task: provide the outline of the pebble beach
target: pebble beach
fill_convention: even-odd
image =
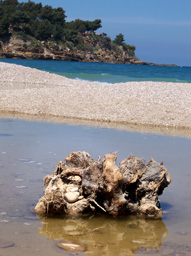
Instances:
[[[0,62],[0,114],[12,114],[17,115],[22,114],[33,117],[36,116],[43,119],[43,117],[49,118],[54,117],[82,120],[115,123],[139,125],[158,127],[178,128],[191,129],[191,84],[187,83],[149,82],[150,81],[138,82],[131,82],[110,84],[108,83],[100,83],[70,79],[58,75],[19,65]]]

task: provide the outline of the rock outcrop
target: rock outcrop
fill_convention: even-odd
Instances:
[[[158,217],[162,217],[162,212],[160,208],[160,202],[158,198],[163,191],[171,182],[171,178],[165,167],[152,159],[147,164],[133,155],[124,160],[117,167],[116,163],[117,157],[115,153],[106,154],[102,162],[99,158],[97,162],[86,152],[73,152],[65,159],[65,163],[60,161],[52,175],[47,175],[44,179],[45,190],[44,195],[37,204],[34,209],[35,213],[41,215],[47,215],[64,214],[73,216],[80,215],[84,213],[100,212],[115,216],[131,214],[140,214]]]
[[[159,64],[151,63],[143,61],[136,57],[134,52],[123,51],[125,50],[121,49],[117,52],[107,49],[99,48],[95,51],[72,50],[68,48],[55,50],[48,45],[43,42],[42,43],[41,47],[34,46],[32,47],[27,46],[22,40],[11,38],[9,42],[3,43],[3,41],[0,41],[0,58],[26,59],[49,60],[67,61],[86,62],[112,63],[132,64],[141,65],[169,66],[175,66],[177,65]]]
[[[139,60],[136,56],[131,57],[127,55],[118,54],[118,55],[114,54],[107,50],[101,50],[101,49],[95,52],[91,52],[78,50],[73,51],[68,49],[57,51],[52,49],[50,50],[46,48],[41,49],[41,48],[34,47],[25,49],[26,48],[9,45],[10,46],[5,46],[0,49],[0,58],[6,58],[25,59],[29,59],[50,60],[69,61],[86,62],[90,62],[109,63],[113,63],[136,64],[143,64],[143,62]]]

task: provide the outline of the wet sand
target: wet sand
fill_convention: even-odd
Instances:
[[[149,82],[133,82],[110,84],[76,80],[34,69],[13,64],[0,63],[0,111],[1,115],[14,114],[15,117],[21,115],[31,117],[37,117],[40,119],[50,119],[54,118],[75,120],[84,121],[106,122],[107,123],[129,125],[141,125],[149,127],[158,127],[191,130],[191,84],[185,83]]]

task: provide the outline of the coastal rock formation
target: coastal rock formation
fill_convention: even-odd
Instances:
[[[117,53],[112,51],[108,49],[101,49],[99,46],[97,51],[94,51],[72,50],[68,48],[57,50],[50,47],[43,42],[41,47],[36,46],[30,47],[24,47],[26,44],[21,40],[12,38],[7,42],[0,41],[0,58],[26,59],[49,60],[67,61],[86,62],[112,63],[133,64],[140,65],[171,66],[175,66],[177,65],[159,64],[151,63],[143,61],[136,57],[135,53],[129,52],[122,49]]]
[[[36,47],[26,48],[28,49],[24,48],[21,44],[20,46],[12,45],[11,43],[7,44],[3,44],[3,42],[0,42],[0,57],[3,58],[29,59],[48,60],[70,61],[83,62],[92,62],[109,63],[113,63],[136,64],[142,64],[147,63],[140,60],[135,56],[129,56],[127,53],[123,54],[123,51],[121,54],[117,54],[113,53],[109,50],[103,50],[99,49],[99,50],[94,52],[90,51],[75,50],[75,51],[68,49],[56,50],[48,48],[45,46],[41,48]]]
[[[34,209],[35,213],[40,215],[65,214],[73,216],[85,213],[98,212],[106,213],[113,216],[132,214],[141,214],[150,216],[161,217],[162,213],[158,197],[161,195],[165,187],[169,185],[171,181],[171,177],[164,166],[152,159],[148,163],[134,156],[131,156],[124,160],[117,167],[116,162],[117,158],[116,153],[106,154],[103,160],[96,161],[86,152],[73,152],[65,159],[65,163],[60,161],[52,175],[47,175],[44,179],[44,184],[45,188],[43,197],[38,202]]]
[[[92,21],[84,21],[80,19],[67,22],[65,12],[61,7],[57,8],[53,8],[47,5],[37,4],[33,2],[25,3],[20,3],[16,1],[13,3],[9,1],[5,3],[0,1],[1,14],[0,21],[0,58],[17,58],[32,59],[57,60],[72,61],[93,62],[116,63],[136,64],[147,65],[155,65],[155,64],[142,61],[135,56],[135,46],[125,43],[124,35],[120,32],[113,41],[105,32],[97,33],[96,31],[102,27],[101,19],[96,19]],[[7,19],[8,16],[12,17],[11,19]],[[9,10],[9,14],[7,14],[7,10]]]

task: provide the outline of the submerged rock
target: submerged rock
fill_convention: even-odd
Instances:
[[[171,181],[171,177],[166,168],[161,164],[152,159],[147,164],[142,160],[134,156],[131,156],[121,162],[118,167],[116,164],[117,157],[115,153],[106,154],[103,160],[96,161],[86,152],[72,152],[66,159],[66,163],[60,161],[52,175],[47,175],[44,179],[45,190],[44,195],[37,204],[34,209],[35,213],[43,215],[54,214],[60,214],[77,215],[88,212],[103,212],[114,216],[132,214],[141,214],[158,217],[162,217],[162,212],[160,208],[160,203],[158,198],[163,192],[164,188],[168,186]]]
[[[67,251],[84,251],[86,250],[86,246],[83,244],[79,244],[75,242],[67,241],[59,241],[57,244],[58,247]]]

